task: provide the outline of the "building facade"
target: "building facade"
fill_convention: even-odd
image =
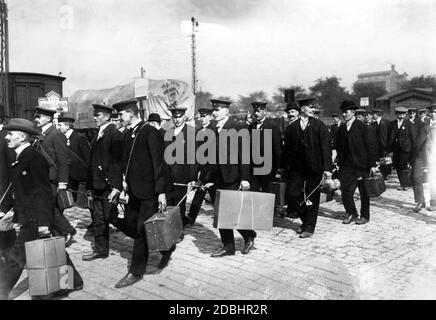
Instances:
[[[358,75],[358,80],[355,82],[358,84],[363,84],[372,83],[378,85],[383,88],[389,93],[397,91],[401,89],[401,84],[407,81],[408,76],[407,73],[399,74],[395,69],[395,65],[391,65],[391,70],[377,72],[363,73]]]

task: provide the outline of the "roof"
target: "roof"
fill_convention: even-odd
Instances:
[[[9,71],[8,76],[29,76],[40,77],[44,77],[51,78],[64,81],[67,78],[62,76],[47,74],[40,73],[22,72],[10,72]]]
[[[411,89],[405,89],[401,90],[386,94],[376,99],[376,101],[389,100],[394,97],[405,93],[409,91],[424,94],[432,94],[432,88],[413,88]]]
[[[389,71],[384,71],[374,72],[364,73],[358,74],[358,77],[362,77],[377,76],[385,75],[387,76],[391,74],[391,70],[387,70]]]

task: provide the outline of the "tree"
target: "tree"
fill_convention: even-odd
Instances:
[[[257,101],[265,101],[269,103],[271,102],[267,99],[267,94],[263,91],[257,91],[251,93],[247,96],[239,95],[238,101],[234,104],[232,109],[230,110],[234,113],[251,111],[251,103]]]
[[[198,91],[195,98],[195,104],[196,110],[194,111],[198,111],[199,108],[206,107],[210,106],[210,99],[211,101],[213,94],[207,91]]]
[[[333,75],[334,76],[324,78],[320,78],[315,81],[315,85],[309,88],[311,94],[317,97],[318,104],[322,107],[321,116],[329,115],[332,113],[338,112],[339,107],[343,100],[352,98],[348,91],[347,91],[345,87],[340,86],[340,79]]]
[[[401,85],[401,89],[422,88],[430,88],[436,86],[436,76],[434,75],[430,75],[426,76],[424,75],[420,75],[422,76],[418,76],[411,78],[412,79],[406,81]]]
[[[365,97],[369,97],[370,105],[370,106],[374,106],[375,104],[375,100],[380,97],[386,94],[387,92],[385,88],[379,85],[372,83],[354,83],[353,86],[353,97],[357,104],[358,102],[359,104],[360,98]]]
[[[284,91],[288,89],[294,89],[295,91],[295,98],[297,99],[306,98],[308,95],[305,89],[300,85],[291,85],[286,87],[282,86],[278,87],[276,92],[272,95],[272,101],[270,110],[273,111],[277,110],[281,108],[284,108],[285,103],[284,98]]]

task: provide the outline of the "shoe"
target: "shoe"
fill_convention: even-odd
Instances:
[[[66,248],[70,246],[71,246],[72,242],[73,244],[73,240],[74,234],[72,233],[68,233],[65,237],[65,246]]]
[[[348,224],[352,223],[352,222],[357,220],[357,217],[352,215],[349,215],[348,217],[344,219],[342,223],[344,224]]]
[[[82,260],[85,261],[92,261],[98,259],[103,259],[108,257],[108,254],[102,254],[95,252],[91,252],[93,253],[87,254],[82,256]]]
[[[141,280],[144,277],[141,275],[135,275],[131,273],[129,273],[121,279],[115,286],[115,288],[121,288],[126,287],[132,285],[137,282]]]
[[[361,225],[365,224],[369,222],[369,219],[363,218],[359,218],[356,220],[356,224]]]
[[[53,297],[57,298],[61,297],[65,297],[69,295],[71,292],[78,291],[82,290],[84,286],[82,281],[82,283],[80,285],[76,286],[72,289],[62,289],[54,293],[53,292]]]
[[[171,255],[173,251],[168,251],[163,254],[159,264],[158,267],[159,269],[163,269],[168,266],[169,262],[171,258]]]
[[[183,241],[184,239],[184,233],[182,233],[182,235],[177,239],[176,243],[179,243]]]
[[[245,241],[244,247],[242,251],[240,252],[243,254],[248,254],[250,250],[254,247],[254,239],[252,238],[248,238],[247,241]]]
[[[312,236],[314,234],[309,232],[304,231],[304,232],[301,233],[299,237],[300,238],[307,238]]]
[[[215,253],[212,254],[211,257],[223,257],[229,255],[235,255],[235,249],[234,245],[229,245],[231,246],[225,246],[220,250]]]
[[[187,216],[185,216],[183,220],[184,224],[184,226],[191,226],[195,224],[193,223],[195,223],[191,217]]]
[[[429,206],[428,208],[427,206],[427,211],[436,211],[436,206]]]
[[[424,206],[424,204],[420,203],[419,202],[415,208],[413,208],[413,210],[414,212],[419,213]]]

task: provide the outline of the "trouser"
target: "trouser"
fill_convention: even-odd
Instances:
[[[19,279],[26,263],[25,246],[25,242],[32,241],[38,239],[38,229],[37,225],[30,225],[26,226],[22,226],[19,231],[15,242],[13,246],[6,250],[2,260],[0,260],[0,300],[5,300]],[[65,252],[66,256],[67,264],[72,267],[74,274],[74,288],[79,286],[84,282],[76,269],[67,252]]]
[[[220,234],[222,242],[225,246],[233,246],[235,245],[233,229],[219,229]],[[230,183],[230,184],[220,181],[217,185],[217,189],[230,190],[238,190],[239,188],[239,183]],[[244,241],[248,241],[250,239],[254,239],[257,235],[255,231],[251,230],[237,230],[241,235],[243,237]]]
[[[75,228],[71,225],[67,218],[63,215],[63,211],[62,210],[61,211],[57,202],[57,183],[51,182],[51,186],[54,204],[54,209],[53,226],[52,224],[53,229],[57,231],[60,235],[65,236],[68,234],[75,234],[76,232]]]
[[[385,178],[391,174],[391,167],[393,166],[389,165],[380,165],[380,171],[384,178],[387,179]]]
[[[129,272],[135,275],[141,275],[145,274],[149,253],[147,240],[145,232],[145,227],[144,223],[156,213],[158,209],[158,203],[157,198],[145,199],[139,199],[129,192],[129,200],[124,217],[124,219],[117,219],[115,224],[118,229],[134,240],[131,264],[129,270]],[[168,251],[161,251],[162,254],[175,250],[175,245]]]
[[[394,150],[393,155],[393,167],[396,169],[399,181],[401,187],[406,187],[410,186],[409,183],[410,183],[407,178],[407,175],[403,174],[404,170],[408,169],[408,160],[409,162],[410,153],[409,152],[405,152],[401,150]]]
[[[212,187],[208,189],[202,189],[200,188],[196,189],[194,197],[191,203],[188,216],[192,221],[193,222],[195,222],[202,205],[202,204],[207,192],[209,192],[212,201],[214,202],[215,198],[215,193],[216,191],[214,187]]]
[[[180,210],[180,213],[183,223],[184,226],[186,221],[185,215],[186,211],[186,200],[187,200],[185,196],[187,192],[187,187],[181,186],[173,186],[173,190],[167,195],[167,204],[170,206],[174,206],[178,204],[180,202],[179,206]]]
[[[111,190],[93,190],[93,194],[94,198],[93,203],[94,208],[92,209],[94,235],[95,243],[95,252],[100,254],[105,255],[109,254],[109,224],[115,220],[118,214],[116,205],[109,203],[108,198],[109,193],[110,195]]]
[[[72,191],[74,202],[77,202],[79,186],[80,185],[80,181],[78,180],[76,180],[70,177],[69,179],[68,186]]]
[[[368,173],[365,173],[357,169],[344,166],[340,172],[340,176],[342,199],[343,204],[347,214],[352,216],[357,217],[358,215],[354,200],[354,194],[357,187],[359,190],[361,203],[361,207],[360,214],[362,218],[370,219],[370,198],[368,197],[366,189],[364,185],[364,179],[368,177]]]
[[[315,190],[318,186],[322,178],[322,175],[311,172],[307,172],[310,170],[301,170],[289,172],[287,179],[287,193],[288,207],[291,211],[295,210],[302,221],[302,231],[304,232],[314,233],[316,225],[318,214],[320,198],[320,193],[319,188]],[[311,204],[306,202],[304,195],[306,195],[306,199],[310,200]]]
[[[274,175],[268,174],[270,175],[265,175],[259,176],[253,175],[252,182],[253,184],[251,188],[252,191],[264,192],[268,192],[269,190],[269,182],[273,181],[274,179]]]
[[[419,157],[414,161],[412,169],[413,185],[414,197],[415,203],[420,204],[418,203],[425,205],[425,200],[423,184],[424,182],[424,171],[425,163],[424,159]],[[436,206],[436,197],[435,188],[431,186],[435,183],[432,179],[429,179],[430,187],[430,206]]]

